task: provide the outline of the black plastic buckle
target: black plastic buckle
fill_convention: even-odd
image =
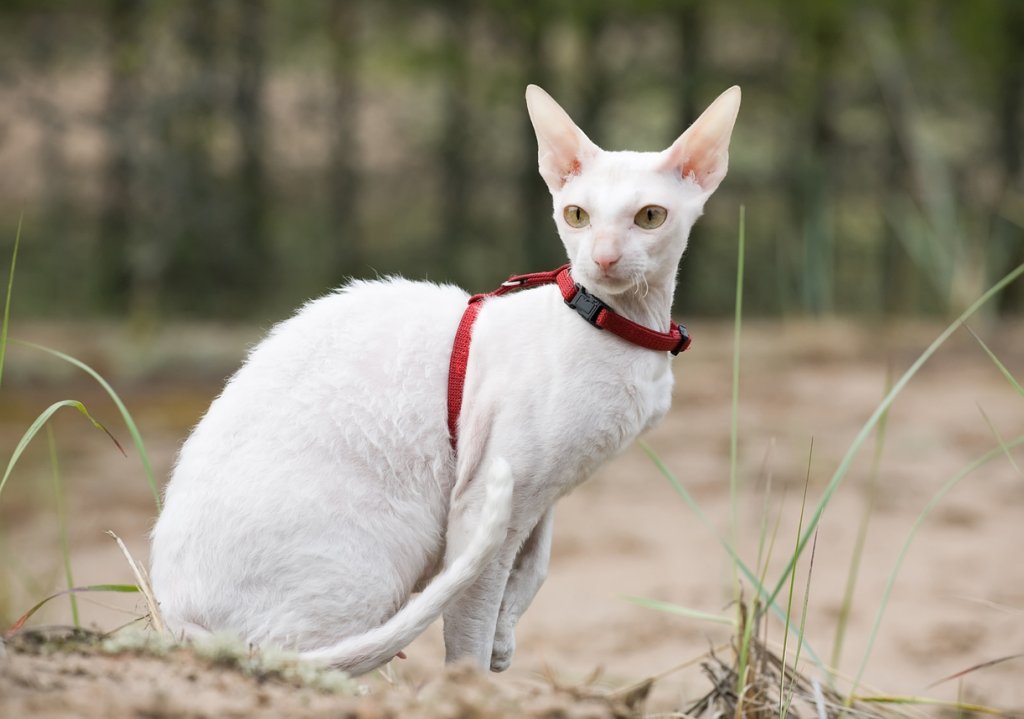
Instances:
[[[602,309],[609,309],[607,305],[601,300],[588,292],[581,286],[575,283],[576,292],[572,298],[564,302],[573,309],[588,322],[599,329],[604,329],[597,324],[597,319]]]
[[[687,329],[684,324],[678,324],[677,327],[681,335],[679,343],[670,351],[673,356],[676,356],[687,349],[688,349],[692,341]]]

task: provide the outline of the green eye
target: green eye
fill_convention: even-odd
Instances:
[[[588,213],[583,209],[575,205],[565,206],[563,214],[565,220],[571,227],[578,228],[586,227],[590,222]]]
[[[654,205],[649,205],[644,207],[635,215],[634,220],[635,224],[644,229],[654,229],[662,225],[666,219],[667,215],[667,210],[662,207]]]

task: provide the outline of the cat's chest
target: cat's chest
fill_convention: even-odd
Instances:
[[[638,431],[642,432],[652,427],[662,420],[670,408],[674,379],[669,362],[665,362],[664,371],[659,372],[656,376],[641,380],[637,383],[638,389],[638,394],[642,394],[644,398],[643,403],[645,407],[643,426]]]
[[[606,420],[595,422],[595,430],[608,434],[611,441],[627,442],[662,419],[670,408],[673,380],[670,363],[664,353],[648,353],[630,349],[622,353],[630,355],[620,360],[596,363],[585,382],[574,388],[574,400],[580,408],[586,407],[592,416],[602,416]]]
[[[486,308],[475,331],[466,388],[466,411],[487,413],[495,434],[491,439],[510,446],[516,456],[530,458],[529,462],[541,475],[564,474],[570,484],[583,480],[599,464],[615,454],[664,416],[671,403],[673,379],[669,354],[640,348],[588,324],[559,301],[544,303],[540,292],[531,294],[536,306],[525,312],[511,306]]]
[[[567,492],[590,476],[600,465],[626,448],[642,433],[663,418],[670,406],[673,381],[670,365],[665,357],[635,353],[630,362],[623,363],[593,362],[579,382],[569,382],[549,388],[555,401],[551,404],[560,408],[553,413],[558,419],[544,434],[535,436],[534,447],[543,447],[546,451],[537,452],[538,459],[547,459],[553,475],[565,477],[562,492]]]

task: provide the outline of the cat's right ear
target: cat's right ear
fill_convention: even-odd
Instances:
[[[733,86],[721,94],[689,128],[663,154],[665,168],[673,171],[682,177],[692,179],[708,196],[714,191],[725,176],[728,168],[729,144],[741,102],[741,92],[739,86]]]
[[[538,159],[540,173],[553,194],[560,189],[570,177],[579,173],[588,160],[599,152],[599,148],[576,126],[568,115],[551,96],[538,86],[530,84],[526,91],[527,108],[538,140]]]

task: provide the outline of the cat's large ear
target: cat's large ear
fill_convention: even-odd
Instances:
[[[728,167],[728,150],[732,132],[741,102],[741,92],[739,86],[733,86],[721,94],[704,112],[663,154],[665,158],[664,167],[679,173],[683,177],[691,177],[706,194],[711,194],[725,177]]]
[[[560,189],[571,176],[579,173],[588,160],[598,153],[599,149],[573,122],[569,116],[552,97],[539,87],[531,84],[526,89],[527,108],[538,140],[538,157],[540,173],[552,193]]]

